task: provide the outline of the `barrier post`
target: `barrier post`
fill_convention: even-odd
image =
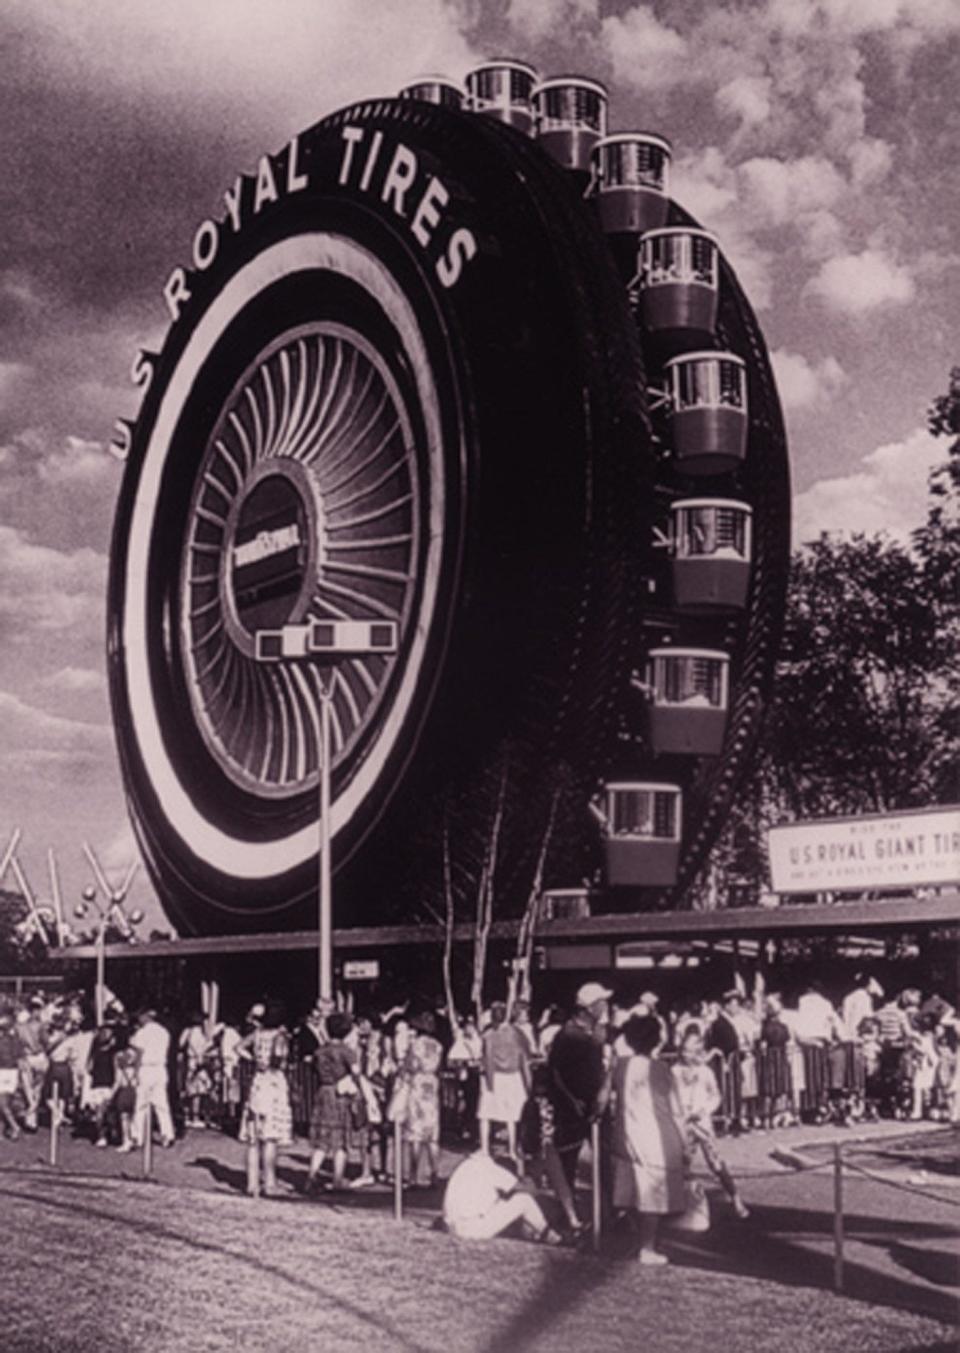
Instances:
[[[50,1141],[49,1148],[49,1164],[55,1168],[59,1162],[59,1139],[61,1112],[59,1085],[55,1083],[52,1088]]]
[[[152,1134],[152,1108],[148,1103],[143,1124],[143,1138],[142,1173],[145,1178],[149,1178],[152,1173],[152,1155],[153,1151]]]
[[[834,1287],[837,1292],[843,1292],[844,1270],[844,1236],[842,1149],[840,1143],[834,1143]]]
[[[394,1123],[394,1218],[398,1221],[402,1220],[403,1212],[403,1147],[402,1143],[403,1127],[402,1122],[398,1116]]]
[[[592,1210],[592,1245],[594,1252],[599,1252],[600,1246],[601,1218],[601,1207],[602,1203],[601,1190],[600,1146],[600,1121],[595,1119],[591,1125],[591,1172],[592,1194],[591,1202]]]

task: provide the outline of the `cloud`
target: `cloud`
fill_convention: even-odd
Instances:
[[[92,669],[67,666],[55,671],[41,678],[41,683],[44,687],[57,691],[72,693],[103,692],[106,688],[106,681],[103,673]]]
[[[581,35],[595,31],[599,22],[599,9],[598,0],[509,0],[505,15],[506,21],[519,36],[531,42],[541,40],[562,31],[568,39],[575,34]]]
[[[7,22],[21,34],[22,56],[17,65],[20,79],[32,84],[53,72],[67,85],[98,86],[151,109],[161,119],[165,107],[177,106],[180,116],[204,116],[212,106],[241,108],[245,121],[254,109],[275,119],[295,119],[291,132],[353,98],[389,94],[420,71],[437,69],[457,76],[476,59],[461,31],[463,10],[442,0],[420,0],[416,7],[371,0],[287,0],[278,8],[253,0],[168,0],[162,5],[129,4],[129,0],[102,0],[79,13],[71,0],[6,0]]]
[[[678,30],[660,22],[651,5],[641,4],[628,9],[622,16],[608,16],[601,23],[601,40],[611,62],[614,79],[628,87],[644,91],[661,89],[674,83],[688,52],[688,40]]]
[[[83,756],[100,756],[114,744],[110,725],[90,723],[48,713],[28,704],[9,691],[0,691],[0,724],[3,728],[3,739],[0,754],[36,755],[41,759]]]
[[[848,253],[828,259],[806,286],[805,291],[821,300],[827,307],[839,313],[859,317],[885,305],[905,304],[913,300],[916,289],[911,269],[897,262],[879,247],[869,247],[858,254]]]
[[[893,162],[893,153],[890,145],[884,140],[873,137],[865,137],[852,144],[848,151],[853,186],[858,189],[880,182],[888,176]]]
[[[786,411],[806,410],[824,408],[849,382],[849,378],[836,358],[831,355],[813,363],[802,355],[786,349],[779,349],[771,352],[771,359],[781,400]]]
[[[765,121],[770,116],[773,82],[771,76],[742,74],[729,81],[716,91],[716,102],[721,111],[730,114],[738,119],[742,127],[752,127]]]
[[[721,250],[747,292],[752,305],[758,310],[764,310],[771,304],[773,291],[773,253],[758,241],[742,208],[737,171],[717,146],[709,146],[704,151],[679,157],[674,163],[672,178],[672,196],[704,226],[717,234]]]
[[[106,453],[103,443],[68,435],[61,446],[51,452],[38,463],[37,472],[40,479],[47,484],[96,483],[117,480],[117,462]]]
[[[16,528],[0,524],[0,573],[5,583],[0,594],[0,626],[5,638],[23,642],[43,632],[75,630],[85,639],[92,633],[103,634],[107,562],[106,557],[87,547],[71,551],[62,551],[30,541]]]
[[[783,32],[795,35],[806,33],[818,28],[833,35],[859,36],[869,33],[886,33],[898,28],[910,30],[921,38],[932,38],[960,28],[960,14],[953,0],[870,0],[869,4],[861,0],[770,0],[768,10],[772,23]]]
[[[10,268],[0,274],[0,294],[7,303],[11,303],[32,314],[41,309],[44,303],[44,298],[35,280],[24,269]]]
[[[0,397],[8,399],[29,374],[30,368],[27,364],[15,361],[0,361]]]
[[[833,206],[845,196],[847,186],[842,176],[830,161],[821,156],[804,156],[793,159],[768,157],[756,157],[738,165],[737,176],[751,219],[759,226],[778,226],[790,223],[808,213]]]
[[[906,542],[912,532],[925,521],[928,503],[928,477],[931,469],[945,459],[945,445],[933,438],[925,428],[919,428],[901,441],[882,445],[863,457],[859,469],[852,474],[819,480],[794,500],[794,534],[797,544],[814,539],[822,532],[853,534],[859,532],[870,534],[884,531]]]
[[[130,822],[125,821],[117,826],[114,834],[102,848],[94,847],[104,869],[125,872],[132,862],[141,858]]]

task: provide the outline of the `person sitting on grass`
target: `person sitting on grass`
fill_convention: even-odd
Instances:
[[[497,1163],[482,1149],[460,1161],[447,1182],[443,1206],[443,1219],[447,1230],[458,1238],[470,1240],[490,1239],[503,1233],[517,1222],[525,1235],[541,1243],[558,1245],[563,1239],[548,1223],[537,1201],[508,1169]]]

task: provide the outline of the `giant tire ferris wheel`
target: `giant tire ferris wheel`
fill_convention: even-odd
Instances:
[[[688,884],[720,829],[749,764],[772,677],[786,582],[789,499],[786,446],[770,365],[756,319],[729,266],[715,262],[718,311],[711,333],[653,333],[638,304],[633,230],[611,232],[582,171],[604,127],[575,126],[566,165],[523,128],[523,67],[503,63],[508,101],[489,118],[451,106],[441,85],[349,107],[323,120],[237,185],[222,220],[201,228],[133,431],[114,529],[109,587],[109,672],[119,755],[133,821],[145,859],[168,913],[183,932],[224,933],[294,928],[315,922],[321,701],[330,693],[332,835],[338,921],[404,918],[447,877],[467,878],[488,846],[493,805],[502,808],[496,867],[503,895],[525,893],[549,813],[554,826],[545,883],[607,880],[611,907],[661,903]],[[683,461],[664,383],[682,381],[691,343],[703,369],[740,368],[743,454],[735,462]],[[683,599],[669,573],[683,524],[732,520],[750,519],[741,598]],[[336,620],[390,625],[391,651],[261,662],[257,632]],[[657,731],[651,713],[665,660],[675,716],[688,686],[723,719],[700,745],[696,712],[685,715],[693,740]],[[673,801],[670,866],[644,856],[644,839]],[[692,220],[664,197],[662,240],[700,237]]]

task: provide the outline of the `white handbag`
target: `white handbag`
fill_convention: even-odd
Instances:
[[[710,1213],[709,1200],[704,1187],[700,1181],[687,1179],[685,1183],[685,1206],[683,1212],[668,1217],[668,1224],[672,1229],[695,1233],[703,1233],[710,1229]]]

